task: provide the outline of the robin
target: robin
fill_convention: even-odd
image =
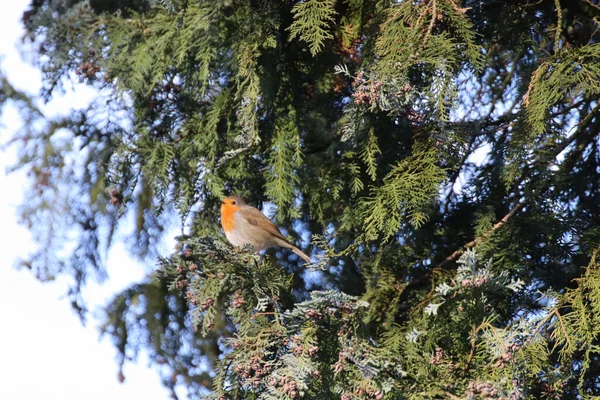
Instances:
[[[248,244],[252,245],[257,251],[276,246],[287,248],[291,250],[308,263],[311,259],[303,252],[284,238],[282,234],[279,230],[261,211],[256,208],[246,204],[244,200],[238,196],[230,196],[221,201],[221,223],[228,241],[233,245],[237,247],[242,247]]]

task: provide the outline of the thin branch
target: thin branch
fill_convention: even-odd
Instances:
[[[590,0],[585,0],[587,4],[599,10],[600,10],[600,6],[596,4],[595,4]]]
[[[524,106],[528,106],[530,101],[530,96],[538,79],[540,79],[539,74],[544,74],[548,71],[549,65],[547,61],[539,65],[539,67],[532,73],[528,88],[525,94],[522,99],[522,103]]]
[[[476,246],[505,224],[517,212],[524,206],[524,202],[518,202],[506,215],[482,235],[476,238],[459,249],[455,251],[440,263],[439,263],[435,269],[440,269],[450,262],[454,261],[467,250]],[[600,102],[597,102],[593,109],[578,123],[576,131],[566,140],[558,146],[556,147],[553,159],[554,159],[571,144],[582,135],[583,129],[591,120],[600,108]]]
[[[467,250],[474,247],[490,236],[494,232],[506,224],[510,218],[511,218],[522,208],[524,204],[519,201],[506,215],[497,222],[487,231],[483,234],[477,237],[473,240],[465,245],[461,248],[455,251],[440,263],[439,263],[435,269],[440,269],[450,262],[455,261],[459,257]]]
[[[568,348],[572,348],[572,344],[569,338],[569,336],[564,325],[562,318],[556,307],[553,312],[559,322],[564,335],[568,346]]]
[[[559,155],[563,151],[578,138],[584,131],[582,128],[589,123],[596,113],[600,108],[600,102],[597,102],[593,109],[577,124],[577,129],[570,137],[557,147],[555,154],[555,157]]]
[[[554,54],[557,54],[559,50],[560,39],[562,26],[562,9],[560,4],[560,0],[555,0],[555,4],[557,15],[557,25],[555,37],[554,50]]]
[[[226,151],[223,155],[217,162],[215,168],[216,169],[217,169],[221,168],[224,164],[233,158],[240,154],[250,150],[252,147],[254,143],[251,142],[244,147]]]
[[[477,324],[473,324],[473,331],[471,341],[471,348],[463,370],[465,372],[467,371],[474,356],[477,344],[477,335],[478,329],[476,325]]]
[[[548,119],[552,119],[558,116],[566,114],[572,110],[577,109],[583,104],[590,101],[589,99],[585,98],[578,101],[574,102],[567,107],[561,110],[550,113]]]
[[[422,12],[419,13],[419,16],[415,24],[413,25],[408,25],[412,28],[414,27],[419,28],[423,19],[427,12],[427,7],[424,7]]]
[[[432,14],[428,29],[424,38],[423,42],[423,46],[424,48],[427,43],[428,39],[432,32],[434,27],[435,21],[437,17],[437,4],[436,0],[432,0]]]
[[[448,398],[454,400],[461,400],[462,398],[453,394],[452,393],[448,391],[444,391],[444,393],[447,397]]]
[[[550,322],[552,316],[553,316],[555,309],[554,311],[545,316],[542,320],[539,321],[534,331],[533,332],[525,342],[523,346],[521,348],[525,347],[524,345],[534,340],[537,335],[541,330],[544,325],[549,322]]]

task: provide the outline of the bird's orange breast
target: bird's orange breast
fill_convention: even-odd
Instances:
[[[241,208],[234,206],[230,204],[225,204],[221,206],[221,224],[225,232],[229,232],[235,228],[234,214]]]

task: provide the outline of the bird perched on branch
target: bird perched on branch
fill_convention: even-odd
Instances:
[[[248,244],[253,246],[258,251],[271,247],[280,247],[287,248],[291,250],[305,261],[309,262],[310,258],[298,248],[285,239],[285,238],[279,230],[261,211],[256,208],[246,204],[244,200],[238,196],[233,196],[225,198],[221,202],[221,223],[228,241],[233,245],[237,247],[242,247]]]

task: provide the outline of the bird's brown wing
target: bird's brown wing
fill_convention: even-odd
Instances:
[[[288,242],[286,238],[282,234],[279,230],[262,212],[257,209],[253,207],[245,207],[240,211],[242,211],[242,215],[247,222],[251,224],[259,227],[263,229],[286,242]]]
[[[279,230],[264,214],[254,207],[244,207],[240,212],[243,217],[249,224],[257,226],[272,234],[284,243],[278,243],[279,246],[285,247],[289,246],[289,248],[306,262],[310,262],[310,258],[298,248],[289,242],[282,234]]]

